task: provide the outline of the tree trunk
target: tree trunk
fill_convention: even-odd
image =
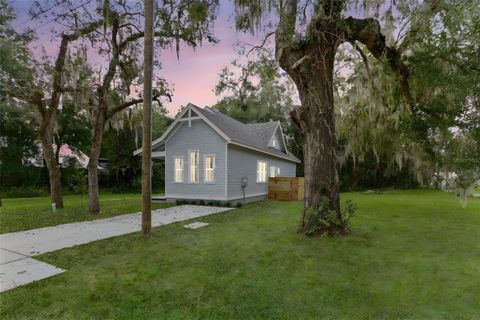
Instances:
[[[57,208],[64,208],[61,180],[61,174],[53,147],[53,137],[55,121],[59,97],[58,94],[54,94],[51,102],[53,107],[48,110],[45,107],[43,99],[43,93],[37,91],[32,94],[31,101],[38,108],[41,118],[37,134],[42,146],[43,157],[49,173],[49,179],[51,202],[55,204]]]
[[[40,133],[39,138],[41,142],[44,159],[48,169],[49,177],[50,190],[51,200],[52,203],[55,203],[57,208],[64,208],[63,200],[60,169],[56,160],[52,142],[51,137],[48,133]]]
[[[300,98],[302,102],[302,107],[309,110],[303,118],[302,125],[303,136],[305,188],[304,212],[302,222],[302,231],[306,233],[322,233],[327,232],[333,234],[346,232],[341,226],[326,226],[322,224],[320,220],[332,220],[328,217],[330,209],[340,222],[342,218],[340,209],[339,194],[339,186],[338,163],[336,153],[336,145],[335,126],[333,105],[327,101],[319,100],[317,95],[308,90],[310,92],[300,92]],[[330,90],[325,86],[317,86],[310,84],[309,88],[317,92]]]
[[[303,137],[305,188],[304,210],[302,218],[301,232],[311,235],[324,233],[333,234],[345,234],[348,230],[340,211],[338,162],[336,152],[336,141],[333,94],[333,69],[336,46],[322,46],[303,51],[302,54],[303,58],[288,59],[280,60],[281,65],[289,74],[296,84],[301,102],[301,107],[297,108],[291,113],[292,119],[298,126]],[[284,62],[290,59],[290,63]]]
[[[106,113],[103,108],[99,107],[99,110],[95,111],[97,113],[94,117],[94,121],[92,139],[92,144],[90,150],[89,156],[88,171],[88,182],[89,204],[89,213],[96,214],[100,212],[99,197],[98,172],[99,158],[101,150],[102,141],[106,118]]]
[[[142,173],[142,232],[144,236],[151,235],[151,172],[152,168],[151,157],[151,136],[152,100],[152,88],[153,66],[153,33],[154,29],[153,25],[154,17],[154,9],[153,0],[145,0],[145,27],[144,50],[144,86],[143,91],[144,95],[143,116]]]

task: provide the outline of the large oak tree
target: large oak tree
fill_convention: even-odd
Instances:
[[[406,21],[415,10],[424,10],[433,12],[442,8],[443,1],[425,1],[421,3],[410,1],[364,1],[330,0],[303,1],[295,0],[267,1],[263,2],[243,0],[236,0],[237,14],[237,28],[244,30],[256,31],[267,20],[275,20],[274,27],[276,57],[281,67],[286,71],[296,84],[301,104],[291,112],[292,121],[297,125],[303,137],[303,143],[305,174],[305,199],[301,230],[308,234],[319,234],[323,233],[340,234],[348,232],[347,220],[340,208],[339,183],[339,166],[336,148],[337,141],[335,126],[334,75],[335,60],[339,47],[347,44],[353,47],[361,48],[386,65],[395,76],[397,85],[403,97],[404,105],[413,112],[417,108],[410,91],[410,69],[404,62],[404,54],[409,44],[408,33],[420,32],[413,23],[405,23],[406,32],[402,42],[396,43],[388,42],[385,35],[389,30],[386,16],[403,15]]]

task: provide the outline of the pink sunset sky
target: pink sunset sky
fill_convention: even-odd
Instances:
[[[218,99],[213,90],[219,79],[218,75],[223,68],[229,65],[232,60],[239,57],[235,50],[235,44],[248,44],[259,45],[264,39],[263,34],[255,35],[241,33],[236,31],[234,25],[234,10],[231,1],[221,0],[217,19],[213,29],[214,34],[221,42],[215,45],[205,42],[194,50],[187,47],[181,48],[179,60],[175,51],[165,50],[161,52],[159,58],[162,64],[162,69],[156,71],[156,75],[165,78],[174,88],[173,102],[166,104],[171,115],[176,114],[180,107],[190,102],[202,107],[214,104]],[[55,25],[55,21],[42,26],[42,19],[32,20],[27,13],[35,0],[16,0],[12,5],[17,16],[17,21],[13,22],[13,26],[20,32],[29,27],[35,30],[37,39],[32,45],[32,50],[36,55],[40,55],[43,47],[49,55],[55,56],[58,51],[58,40],[52,37],[51,28]]]

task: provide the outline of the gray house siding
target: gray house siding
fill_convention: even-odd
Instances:
[[[166,141],[165,149],[166,153],[165,162],[165,198],[226,200],[226,194],[225,176],[226,170],[226,141],[206,123],[202,120],[192,120],[189,128],[187,122],[176,124],[183,126],[177,130],[173,129]],[[199,183],[189,183],[189,174],[188,151],[199,150]],[[214,173],[215,179],[215,183],[204,183],[204,156],[215,154],[215,169]],[[183,157],[183,183],[176,183],[174,179],[174,160],[177,155]]]
[[[264,183],[256,183],[257,173],[257,161],[259,160],[267,162],[267,177],[269,176],[270,170],[270,166],[274,166],[281,169],[279,176],[296,176],[296,164],[293,162],[285,160],[252,150],[245,148],[229,144],[227,153],[228,163],[227,169],[228,173],[227,198],[230,200],[243,199],[243,193],[241,185],[241,181],[242,177],[248,177],[248,184],[245,190],[245,198],[253,197],[266,196],[268,192],[268,182]]]

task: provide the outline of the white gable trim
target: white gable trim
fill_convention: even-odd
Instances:
[[[289,151],[288,150],[284,136],[283,129],[281,125],[280,121],[277,121],[277,126],[273,132],[272,136],[270,138],[267,146],[270,146],[273,139],[278,129],[279,131],[280,129],[280,133],[282,140],[283,145],[286,152],[288,154]]]
[[[157,146],[161,142],[162,142],[177,124],[177,123],[187,121],[198,119],[202,119],[213,129],[228,142],[231,142],[231,139],[210,121],[199,112],[194,111],[198,116],[190,119],[188,118],[181,119],[185,114],[188,111],[190,115],[192,109],[195,108],[193,104],[189,103],[186,108],[182,112],[182,113],[178,115],[174,121],[167,129],[162,135],[162,136],[152,142],[152,149]],[[139,155],[142,151],[142,147],[133,152],[133,155]]]

